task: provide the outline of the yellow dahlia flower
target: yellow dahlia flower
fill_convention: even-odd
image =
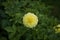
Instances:
[[[27,27],[32,28],[36,26],[38,22],[38,18],[34,13],[30,13],[30,12],[26,14],[25,14],[23,18],[23,24]]]
[[[56,33],[59,33],[60,31],[60,24],[58,24],[55,28]]]
[[[59,24],[56,26],[60,28],[60,24]]]

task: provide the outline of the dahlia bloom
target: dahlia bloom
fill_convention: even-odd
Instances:
[[[59,33],[60,31],[60,24],[58,24],[55,29],[56,33]]]
[[[30,12],[26,14],[23,16],[23,24],[27,27],[32,28],[36,26],[38,22],[38,18],[34,13],[30,13]]]
[[[60,28],[60,24],[59,24],[56,26]]]

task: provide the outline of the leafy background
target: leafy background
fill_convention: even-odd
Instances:
[[[59,6],[60,8],[60,1],[56,0],[52,1],[54,0],[0,0],[0,40],[60,40],[60,33],[55,33],[54,26],[60,23],[60,11],[58,10],[60,10]],[[22,20],[23,16],[28,12],[32,12],[36,14],[34,15],[37,15],[39,20],[38,24],[35,28],[31,29],[32,28],[27,28],[23,25]]]

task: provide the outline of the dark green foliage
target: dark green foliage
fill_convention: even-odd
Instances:
[[[52,15],[58,18],[59,20],[60,18],[59,14],[60,16],[60,0],[42,0],[42,2],[43,2],[47,5],[52,5],[53,6],[52,13],[49,15]]]
[[[47,5],[43,3],[45,2],[37,1],[28,0],[30,1],[26,0],[25,1],[21,0],[6,0],[5,2],[1,2],[0,9],[0,22],[1,20],[0,25],[0,40],[60,40],[60,35],[56,34],[55,33],[54,29],[52,28],[56,25],[59,24],[60,21],[58,19],[58,17],[57,19],[54,15],[53,17],[51,13],[52,13],[53,6],[51,5]],[[32,12],[36,14],[34,15],[37,15],[39,20],[38,25],[34,28],[33,29],[27,28],[23,25],[22,19],[23,17],[27,12]]]

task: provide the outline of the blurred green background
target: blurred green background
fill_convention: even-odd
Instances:
[[[0,0],[0,40],[60,40],[60,33],[55,33],[54,26],[57,26],[55,25],[60,24],[60,1],[58,0]],[[39,19],[39,21],[36,27],[32,29],[31,28],[27,28],[23,25],[22,21],[23,15],[24,15],[28,12],[36,13],[34,14],[37,15]]]

